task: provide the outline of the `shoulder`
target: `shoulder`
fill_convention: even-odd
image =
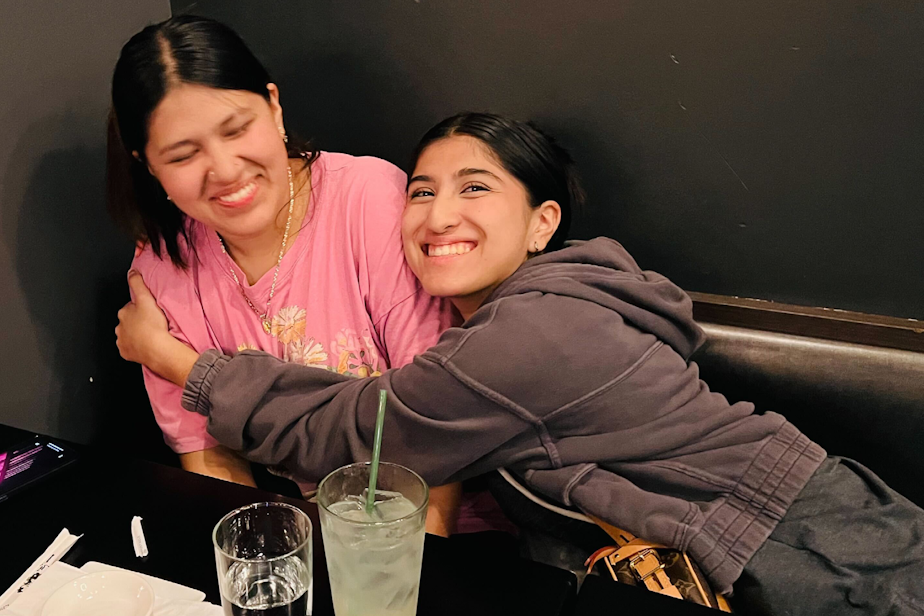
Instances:
[[[159,289],[166,287],[188,278],[188,272],[175,266],[164,249],[159,257],[149,242],[140,254],[133,259],[131,270],[141,274],[146,285],[156,296]]]
[[[190,244],[181,238],[179,242],[180,251],[185,261],[187,267],[183,269],[175,265],[163,246],[159,256],[149,242],[140,253],[135,256],[130,268],[141,275],[146,285],[159,301],[169,296],[181,296],[185,298],[194,285],[193,274],[201,264],[201,257],[207,256],[205,228],[199,223],[188,225],[187,234]]]
[[[463,330],[469,332],[464,345],[464,353],[475,357],[506,348],[518,348],[538,357],[567,353],[570,346],[585,346],[592,341],[584,338],[606,339],[606,325],[612,321],[613,313],[595,304],[576,298],[537,291],[508,296],[481,307],[465,324]]]
[[[599,305],[579,298],[538,292],[527,292],[494,301],[478,310],[462,327],[447,330],[436,347],[424,355],[470,382],[474,382],[523,407],[538,412],[552,411],[575,401],[609,383],[629,369],[657,341],[653,336],[627,331],[626,325],[618,314]]]
[[[406,189],[406,174],[395,165],[385,160],[370,156],[354,156],[342,153],[328,152],[322,152],[318,159],[323,175],[327,177],[329,181],[354,189],[365,191],[397,191],[403,195]]]
[[[325,152],[318,159],[319,170],[318,177],[320,200],[336,206],[327,210],[337,212],[353,238],[362,244],[375,243],[376,238],[392,240],[393,231],[399,230],[401,217],[406,201],[406,178],[403,172],[391,163],[378,158]]]
[[[556,408],[586,393],[586,386],[574,375],[600,362],[600,356],[587,360],[593,353],[589,328],[583,332],[574,324],[589,317],[592,322],[597,315],[581,315],[585,307],[581,301],[566,297],[544,295],[540,293],[527,293],[496,300],[482,307],[461,326],[444,331],[437,345],[423,354],[423,358],[441,365],[461,380],[525,408],[536,410],[550,405]]]
[[[189,218],[186,223],[186,238],[179,236],[178,241],[180,252],[187,266],[186,270],[178,267],[173,263],[162,241],[159,256],[151,243],[147,243],[140,254],[135,256],[131,265],[131,269],[141,274],[149,288],[154,291],[155,285],[160,284],[169,286],[182,281],[187,281],[191,279],[190,274],[198,265],[202,256],[207,254],[207,240],[209,232],[204,225]]]
[[[600,305],[580,298],[536,291],[509,296],[492,302],[482,307],[460,328],[451,329],[453,335],[444,337],[437,351],[442,358],[464,367],[488,381],[496,379],[486,362],[510,363],[540,371],[551,369],[556,372],[566,365],[578,371],[595,371],[602,361],[606,363],[607,371],[621,365],[628,366],[657,340],[652,336],[643,334],[626,323],[619,314]],[[503,378],[511,378],[511,374],[523,374],[519,371],[507,371]],[[527,379],[536,377],[527,370]]]
[[[134,258],[131,269],[141,274],[144,283],[156,300],[158,306],[165,314],[172,334],[191,345],[194,349],[200,352],[212,345],[198,286],[198,277],[201,273],[201,264],[195,252],[191,250],[187,259],[188,269],[177,268],[164,252],[163,258],[158,257],[150,246],[146,246],[142,253]]]

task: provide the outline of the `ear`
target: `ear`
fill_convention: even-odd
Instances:
[[[283,115],[282,108],[280,104],[280,97],[278,88],[273,82],[266,85],[269,96],[269,104],[275,125],[279,127],[284,126],[283,121]]]
[[[137,150],[132,150],[132,157],[136,159],[139,162],[143,162],[149,174],[153,176],[155,175],[153,170],[150,164],[147,160],[142,160],[141,156]]]
[[[544,250],[559,226],[561,219],[561,206],[555,201],[549,200],[544,202],[537,208],[533,209],[532,214],[532,230],[528,238],[528,246],[530,250],[537,244],[540,252]]]

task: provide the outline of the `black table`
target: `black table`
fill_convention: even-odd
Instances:
[[[661,616],[715,616],[724,613],[719,611],[692,603],[661,595],[639,588],[619,583],[615,583],[611,580],[595,576],[588,576],[583,580],[573,613],[574,616],[595,616],[625,614],[647,614]]]
[[[41,554],[63,527],[83,536],[62,560],[78,567],[91,560],[140,572],[201,590],[212,603],[220,603],[211,538],[212,527],[226,513],[245,504],[262,501],[286,502],[305,510],[314,525],[314,615],[327,616],[333,613],[316,505],[310,503],[144,461],[111,457],[101,448],[79,448],[82,459],[0,504],[0,593],[4,590]],[[508,550],[484,548],[470,549],[454,541],[428,535],[425,544],[418,613],[441,615],[502,614],[557,615],[570,612],[575,598],[576,580],[572,573],[521,559]],[[131,517],[141,515],[150,555],[144,559],[135,558],[130,535]],[[0,425],[0,449],[32,437],[31,433]]]

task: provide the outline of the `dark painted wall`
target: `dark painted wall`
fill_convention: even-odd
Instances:
[[[890,0],[740,2],[736,0],[572,0],[421,0],[240,2],[172,0],[173,13],[190,12],[216,17],[237,29],[265,61],[281,86],[288,126],[326,149],[378,155],[402,164],[419,135],[438,119],[460,110],[493,110],[539,121],[573,149],[585,176],[592,202],[573,236],[609,235],[623,242],[644,267],[661,271],[689,289],[924,319],[924,101],[924,3]]]
[[[129,3],[112,0],[33,0],[0,3],[0,286],[0,422],[84,442],[103,442],[113,449],[158,447],[159,434],[146,404],[139,369],[119,360],[114,343],[115,312],[128,299],[124,276],[131,259],[132,245],[115,231],[104,210],[105,128],[111,73],[121,45],[144,24],[169,17],[168,0],[139,0]]]

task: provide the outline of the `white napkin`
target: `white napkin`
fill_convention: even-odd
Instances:
[[[3,612],[3,616],[40,616],[44,604],[55,591],[69,582],[83,575],[108,570],[125,570],[95,562],[89,562],[79,569],[58,561],[53,565],[25,591]],[[154,616],[222,616],[223,612],[220,606],[204,602],[205,594],[200,591],[164,580],[135,572],[142,577],[150,584],[155,596]]]
[[[16,599],[19,595],[26,591],[54,564],[59,561],[82,535],[74,536],[65,527],[58,535],[52,543],[33,563],[0,597],[0,612],[5,611]]]

